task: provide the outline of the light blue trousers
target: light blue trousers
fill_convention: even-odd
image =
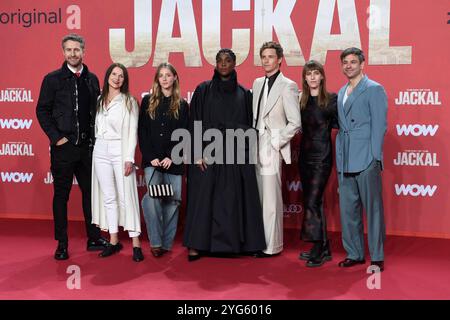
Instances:
[[[181,191],[182,175],[175,175],[161,172],[151,167],[145,167],[145,179],[147,183],[154,184],[171,184],[175,195],[169,199],[153,198],[146,193],[142,200],[143,213],[146,224],[147,231],[151,247],[155,248],[160,247],[167,250],[171,249],[176,234],[179,211],[179,206],[181,202]]]
[[[367,216],[368,238],[368,245],[372,261],[380,261],[384,260],[384,252],[385,230],[384,215],[382,195],[381,166],[378,161],[373,161],[369,167],[363,171],[357,174],[349,174],[339,177],[339,193],[343,246],[347,253],[347,258],[355,260],[360,260],[364,259],[364,229],[362,213],[363,208]]]

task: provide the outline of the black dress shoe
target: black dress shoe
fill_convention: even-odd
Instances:
[[[165,253],[163,252],[161,247],[152,247],[151,250],[152,255],[155,257],[160,257]]]
[[[300,252],[298,259],[299,258],[300,260],[304,260],[306,261],[310,259],[310,257],[311,251],[304,251]]]
[[[198,250],[191,248],[190,247],[188,251],[188,255],[187,257],[189,262],[191,262],[199,260],[202,256],[207,254],[206,252],[202,252]]]
[[[144,260],[144,257],[142,251],[140,247],[133,247],[133,259],[135,262],[139,262]]]
[[[326,261],[330,261],[331,259],[331,253],[330,244],[330,240],[327,240],[324,245],[325,255],[326,257]],[[307,251],[300,252],[299,257],[297,257],[301,260],[305,260],[306,261],[310,259],[311,257],[312,247],[311,250]]]
[[[256,252],[252,251],[247,251],[249,252],[242,252],[238,255],[243,256],[247,256],[254,257]]]
[[[200,253],[199,253],[192,255],[193,254],[188,254],[188,261],[191,262],[195,261],[200,259],[201,257]]]
[[[87,251],[93,251],[104,250],[107,246],[109,243],[107,240],[101,237],[95,240],[89,239],[87,242]]]
[[[371,261],[371,265],[373,266],[377,266],[378,267],[380,272],[384,271],[384,261]],[[374,270],[373,272],[375,272]]]
[[[318,267],[322,265],[327,261],[331,261],[331,253],[329,249],[329,245],[328,241],[325,243],[321,242],[316,242],[310,252],[310,258],[307,260],[306,265],[308,267]]]
[[[55,252],[54,257],[57,260],[67,260],[69,257],[68,251],[68,247],[67,243],[59,242],[57,248]]]
[[[274,257],[280,255],[281,252],[273,254],[269,254],[262,252],[264,251],[258,251],[260,252],[256,252],[254,255],[255,258],[267,258]]]
[[[110,243],[107,244],[107,245],[99,255],[99,257],[107,257],[119,252],[123,247],[121,243],[119,241],[118,243],[114,245]]]
[[[188,253],[188,260],[189,262],[196,261],[202,257],[202,255],[207,254],[204,252],[202,253],[198,250],[191,248],[189,248]]]
[[[355,260],[347,258],[344,260],[339,262],[338,265],[340,267],[351,267],[360,264],[364,264],[367,262],[364,259],[360,260]]]

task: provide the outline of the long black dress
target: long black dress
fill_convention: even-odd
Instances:
[[[332,128],[337,128],[337,94],[331,94],[330,100],[327,106],[322,108],[317,105],[317,97],[309,97],[306,107],[301,111],[302,127],[302,135],[299,154],[299,169],[303,190],[303,196],[304,216],[301,231],[301,239],[307,241],[326,241],[326,220],[322,209],[323,201],[323,194],[331,172],[332,162],[332,149],[331,132]]]
[[[210,252],[230,253],[249,252],[266,249],[262,214],[254,165],[247,164],[210,164],[204,172],[195,164],[189,165],[188,172],[187,203],[186,221],[183,244],[187,247]],[[213,79],[200,84],[195,90],[190,106],[190,123],[191,139],[195,139],[193,135],[193,121],[202,121],[203,132],[211,128],[219,129],[224,133],[226,129],[250,129],[252,122],[252,93],[238,84],[235,71],[229,81],[222,81],[216,71]]]

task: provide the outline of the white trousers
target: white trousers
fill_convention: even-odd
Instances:
[[[105,210],[109,229],[109,233],[118,233],[119,207],[125,213],[124,186],[123,182],[124,166],[122,161],[121,148],[121,140],[111,140],[97,139],[95,145],[93,155],[93,163],[95,167],[95,171],[103,197]],[[137,237],[141,234],[139,232],[129,231],[129,238]]]
[[[265,236],[267,246],[263,253],[272,254],[280,253],[283,249],[283,205],[282,192],[281,169],[281,156],[279,151],[272,147],[270,134],[266,131],[264,134],[259,136],[258,147],[258,161],[255,167],[258,186],[263,213],[263,217]]]

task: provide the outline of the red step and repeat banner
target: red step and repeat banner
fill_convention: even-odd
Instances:
[[[286,76],[300,83],[302,67],[307,60],[314,59],[324,63],[328,79],[328,89],[336,93],[346,81],[340,69],[339,53],[349,46],[361,47],[366,53],[366,74],[384,86],[388,95],[388,128],[385,141],[383,183],[386,221],[388,234],[450,238],[449,178],[448,155],[449,148],[450,90],[448,86],[450,47],[450,8],[447,0],[306,0],[154,0],[48,0],[44,1],[2,0],[0,4],[1,66],[0,87],[0,217],[38,219],[52,219],[52,190],[48,141],[38,124],[35,113],[41,81],[45,74],[60,67],[63,61],[61,39],[65,34],[75,32],[86,38],[85,62],[102,82],[106,68],[113,62],[122,62],[129,68],[132,92],[139,100],[151,87],[156,65],[167,60],[175,65],[180,76],[183,96],[189,101],[196,85],[212,76],[216,53],[220,47],[229,47],[236,51],[238,78],[244,86],[251,87],[254,78],[264,75],[259,63],[259,47],[265,41],[274,39],[282,43],[286,55],[281,68]],[[302,216],[301,187],[295,155],[294,164],[284,167],[285,226],[299,228]],[[340,230],[336,171],[334,170],[326,191],[324,206],[331,230]],[[71,196],[69,210],[71,219],[82,220],[80,191],[75,186]],[[141,196],[146,191],[141,170],[137,175]],[[298,152],[299,134],[293,141],[294,155]]]

